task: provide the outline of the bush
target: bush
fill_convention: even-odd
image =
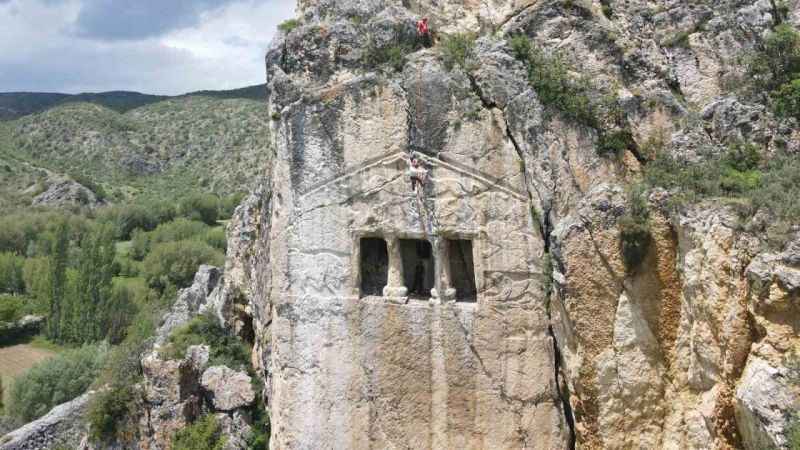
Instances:
[[[778,152],[766,161],[762,161],[755,146],[734,144],[724,155],[708,156],[703,162],[685,161],[662,154],[645,166],[644,179],[647,185],[672,191],[671,203],[675,206],[688,203],[695,203],[703,199],[716,198],[726,201],[732,201],[745,207],[739,209],[740,213],[751,214],[760,208],[770,212],[778,219],[768,225],[766,232],[767,239],[771,245],[780,246],[785,242],[790,225],[800,220],[800,175],[800,158],[790,153]]]
[[[646,256],[651,242],[651,235],[649,229],[649,213],[644,189],[640,186],[634,186],[629,195],[629,209],[627,213],[619,219],[618,224],[620,230],[621,250],[624,262],[628,271],[634,271],[642,262]]]
[[[188,240],[164,243],[155,245],[144,260],[144,274],[150,286],[163,290],[169,283],[179,288],[189,286],[199,266],[205,264],[220,266],[224,263],[224,255],[211,247],[206,243]]]
[[[129,257],[136,261],[140,261],[145,258],[150,248],[150,238],[148,233],[141,229],[137,228],[131,234],[131,246],[129,252]]]
[[[24,300],[17,296],[6,295],[0,294],[0,322],[14,322],[20,319],[23,315],[25,304]]]
[[[619,130],[608,133],[601,133],[598,140],[597,153],[601,156],[615,156],[626,150],[635,148],[636,144],[630,131],[626,130]]]
[[[747,71],[754,84],[756,89],[763,91],[771,91],[800,77],[800,34],[787,23],[779,25],[766,37],[762,49],[750,58],[747,65]]]
[[[790,423],[788,434],[788,444],[790,450],[800,450],[800,414],[795,413]]]
[[[220,206],[220,219],[226,220],[231,218],[236,209],[244,198],[244,193],[235,193],[221,199]]]
[[[178,432],[174,436],[172,450],[222,450],[226,441],[221,432],[221,428],[214,415],[206,415]]]
[[[132,411],[130,407],[134,398],[134,392],[132,386],[127,384],[117,383],[98,393],[92,400],[88,410],[87,417],[90,428],[92,438],[97,441],[106,442],[110,441],[119,436],[121,430],[120,426]]]
[[[778,116],[785,117],[791,117],[800,121],[800,78],[799,78],[783,85],[777,90],[772,93],[773,105],[773,109]]]
[[[246,345],[234,336],[230,336],[220,325],[218,319],[209,312],[196,317],[187,324],[175,330],[169,338],[169,345],[162,350],[162,354],[167,358],[174,359],[180,359],[184,357],[188,348],[194,345],[206,344],[210,347],[209,365],[223,365],[236,369],[250,366],[250,352]]]
[[[283,32],[285,33],[289,33],[295,29],[300,25],[300,22],[296,19],[287,19],[278,25],[278,29]]]
[[[471,69],[471,62],[474,57],[474,48],[476,36],[471,33],[459,33],[453,34],[445,35],[441,42],[441,55],[446,69],[451,71],[454,67],[458,66],[467,71]]]
[[[84,346],[78,349],[70,350],[39,363],[14,380],[11,390],[9,412],[14,416],[26,422],[31,421],[47,413],[52,407],[71,400],[84,393],[92,383],[105,362],[108,352],[107,344]]]
[[[227,243],[226,240],[226,231],[221,227],[210,229],[205,233],[203,240],[210,246],[223,252],[225,252]]]
[[[179,212],[181,216],[194,220],[198,220],[210,225],[215,225],[218,218],[219,210],[219,198],[211,194],[195,194],[183,199],[179,205]]]
[[[521,61],[527,61],[531,53],[532,47],[530,40],[526,35],[522,34],[518,34],[511,37],[509,41],[513,56],[517,59]]]
[[[23,274],[24,262],[24,258],[8,252],[0,253],[0,293],[21,294],[25,292],[24,278]]]
[[[567,65],[562,57],[557,53],[549,54],[531,44],[526,36],[518,35],[512,39],[511,45],[513,53],[519,59],[527,64],[529,81],[543,104],[558,109],[567,117],[580,123],[596,128],[599,124],[596,113],[588,95],[590,86],[587,80],[581,77],[575,78],[570,75]]]
[[[397,72],[402,71],[405,64],[405,56],[413,51],[413,47],[407,45],[397,44],[386,47],[381,47],[374,44],[375,43],[369,43],[364,54],[363,64],[369,67],[377,67],[387,65],[392,68]]]

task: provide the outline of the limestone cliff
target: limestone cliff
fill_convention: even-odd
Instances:
[[[275,151],[267,188],[249,200],[230,229],[233,238],[218,310],[236,330],[254,337],[254,362],[267,382],[266,397],[271,409],[272,448],[786,448],[789,421],[798,401],[786,358],[798,343],[800,257],[796,223],[780,250],[769,250],[757,216],[744,227],[733,208],[714,200],[674,208],[669,191],[651,191],[649,198],[651,244],[635,271],[623,260],[619,221],[630,209],[627,191],[654,156],[647,151],[658,140],[661,152],[697,161],[738,141],[757,142],[765,156],[781,148],[796,155],[800,142],[796,122],[776,119],[760,101],[738,96],[729,82],[743,73],[740,63],[780,21],[800,22],[799,2],[743,1],[561,1],[423,2],[303,0],[298,5],[299,26],[275,39],[267,55],[268,97]],[[596,98],[613,94],[621,111],[615,121],[590,125],[558,113],[530,84],[525,64],[515,57],[509,38],[524,34],[537,48],[560,50],[574,73],[588,75]],[[442,42],[428,48],[415,33],[419,17],[428,16],[436,33],[476,33],[473,52],[456,65],[442,58]],[[616,158],[598,153],[608,129],[628,130],[630,138]],[[455,258],[467,247],[474,287]]]
[[[171,331],[207,309],[252,347],[252,366],[264,383],[263,399],[270,409],[271,449],[732,449],[788,448],[797,413],[800,373],[800,209],[796,195],[781,205],[767,196],[798,193],[800,134],[797,118],[776,116],[767,92],[749,89],[747,62],[782,24],[800,25],[800,0],[486,0],[299,0],[297,20],[285,25],[265,56],[271,144],[253,168],[261,186],[240,205],[228,227],[228,252],[223,276],[216,268],[202,267],[193,286],[182,291],[142,360],[144,379],[135,388],[142,400],[131,427],[134,436],[109,448],[170,448],[174,432],[206,413],[219,418],[229,449],[245,448],[256,392],[247,373],[209,364],[208,347],[192,345],[186,354],[168,357],[158,351]],[[59,443],[92,448],[83,419],[88,394],[7,436],[0,448],[39,448]],[[743,198],[742,192],[770,178],[779,191]],[[736,152],[747,167],[713,166]],[[419,36],[417,20],[429,17],[433,35]],[[723,177],[724,190],[712,190],[702,177]],[[760,173],[783,163],[789,170]],[[689,193],[683,184],[708,190]]]

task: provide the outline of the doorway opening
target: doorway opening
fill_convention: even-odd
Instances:
[[[370,238],[360,238],[360,278],[361,282],[360,291],[361,297],[372,296],[379,296],[383,295],[383,288],[387,285],[388,279],[388,253],[386,241],[381,238]]]
[[[448,250],[450,269],[452,287],[456,289],[456,301],[463,302],[477,302],[477,291],[476,287],[472,240],[448,240]]]
[[[434,287],[435,275],[433,253],[431,243],[426,240],[408,239],[403,239],[399,240],[403,267],[404,279],[404,283],[408,291],[409,298],[426,299],[431,298],[431,291]]]

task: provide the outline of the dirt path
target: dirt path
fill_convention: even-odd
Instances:
[[[37,363],[54,355],[56,352],[34,347],[29,344],[20,344],[6,347],[0,347],[0,378],[2,378],[3,386],[6,391],[8,390],[14,377],[22,373]]]

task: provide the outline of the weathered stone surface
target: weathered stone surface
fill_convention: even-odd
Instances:
[[[650,250],[639,268],[624,267],[618,219],[627,212],[627,189],[656,150],[694,162],[718,154],[737,141],[758,143],[767,155],[782,148],[797,152],[800,137],[795,123],[776,119],[762,102],[728,89],[742,73],[741,61],[780,19],[771,1],[717,1],[706,4],[627,2],[497,1],[484,4],[445,1],[416,3],[300,0],[300,27],[274,41],[267,56],[269,111],[281,115],[273,124],[277,156],[271,174],[270,201],[262,205],[253,247],[229,256],[250,266],[247,297],[254,316],[255,358],[268,385],[265,393],[273,412],[273,448],[334,447],[514,448],[528,446],[569,447],[573,437],[580,448],[738,448],[751,440],[738,421],[739,382],[749,361],[758,356],[778,368],[796,334],[797,264],[766,254],[754,223],[742,228],[735,213],[715,202],[674,211],[668,191],[651,195]],[[394,238],[427,237],[441,260],[443,236],[473,239],[477,304],[447,303],[447,273],[437,272],[434,302],[404,301],[404,285],[387,285],[385,298],[359,296],[359,236],[386,237],[388,254],[395,254]],[[594,101],[615,93],[624,117],[613,125],[630,129],[636,144],[613,159],[596,151],[604,126],[596,129],[565,118],[555,105],[545,106],[527,80],[527,68],[513,57],[506,38],[522,32],[544,49],[559,49],[572,67],[592,81]],[[437,31],[498,30],[479,37],[467,68],[442,69],[438,49],[421,48],[403,58],[401,71],[363,63],[371,48],[406,39],[408,28],[421,14],[430,17]],[[427,178],[421,193],[413,190],[408,175],[411,154],[422,160]],[[390,262],[386,275],[395,284],[403,272]],[[789,6],[789,20],[798,16],[796,2]]]
[[[53,181],[45,191],[35,197],[32,202],[32,206],[50,206],[57,207],[74,206],[89,207],[93,208],[103,204],[102,200],[98,199],[94,192],[77,182],[67,179]]]
[[[72,401],[56,406],[46,415],[18,429],[0,437],[0,450],[37,450],[57,447],[74,448],[78,446],[80,439],[86,428],[84,419],[89,401],[96,392],[90,391]]]
[[[187,351],[186,359],[178,360],[163,360],[156,350],[146,356],[142,361],[144,380],[142,384],[143,400],[148,412],[140,425],[140,445],[156,449],[167,448],[175,432],[183,428],[200,416],[203,410],[203,399],[200,387],[200,377],[208,361],[208,346],[192,346]]]
[[[263,213],[269,201],[269,196],[263,184],[250,193],[236,209],[227,227],[227,249],[224,276],[221,281],[209,296],[208,302],[200,308],[201,312],[212,310],[232,332],[248,342],[254,342],[255,329],[265,329],[267,326],[260,326],[264,319],[262,315],[256,315],[250,302],[256,276],[253,272],[256,253],[255,246],[259,237]],[[254,328],[254,321],[258,322]]]
[[[248,406],[254,402],[255,398],[251,378],[246,373],[233,370],[225,366],[215,366],[207,369],[202,373],[201,384],[203,388],[207,393],[215,409],[222,411],[229,411]]]
[[[757,357],[753,357],[749,360],[736,392],[736,418],[745,448],[749,449],[778,448],[787,448],[787,437],[788,421],[790,414],[798,408],[797,395],[790,386],[788,370],[782,367],[773,367],[766,361]]]
[[[163,318],[163,322],[156,333],[156,338],[155,342],[156,346],[162,345],[166,343],[172,331],[178,327],[188,322],[201,311],[201,309],[209,300],[209,296],[219,283],[222,273],[220,269],[212,266],[202,265],[198,270],[190,287],[180,290],[177,299],[171,308],[170,312]]]

